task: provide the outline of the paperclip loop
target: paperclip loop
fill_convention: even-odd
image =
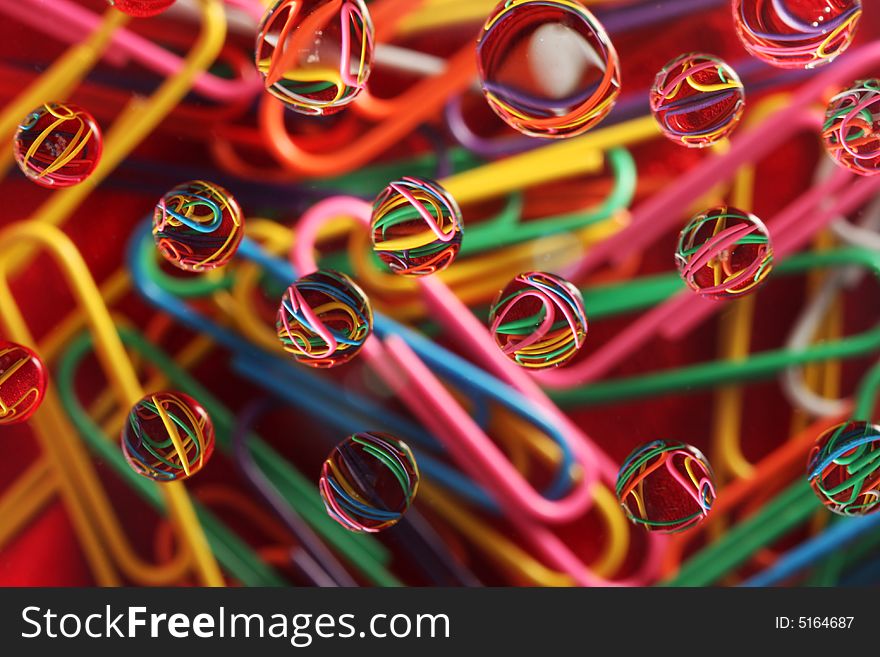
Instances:
[[[361,136],[352,141],[342,152],[318,152],[305,150],[289,134],[284,123],[284,104],[268,95],[264,96],[259,107],[259,122],[265,145],[283,168],[303,176],[323,176],[352,171],[374,159],[411,132],[418,126],[441,109],[448,96],[457,92],[469,85],[475,71],[476,64],[472,44],[464,46],[446,62],[445,72],[440,75],[423,79],[409,88],[395,102],[408,107],[408,111],[388,116]]]
[[[814,278],[811,286],[815,291],[809,304],[804,308],[787,341],[787,347],[799,351],[812,342],[837,339],[842,331],[843,318],[840,290],[856,284],[865,273],[857,269],[835,271],[828,275]],[[791,402],[797,407],[796,420],[809,416],[839,415],[847,402],[838,398],[840,386],[817,386],[817,366],[808,366],[804,368],[791,367],[781,375],[780,380],[784,391]],[[823,249],[832,248],[838,242],[855,246],[863,246],[877,250],[877,233],[873,231],[880,223],[880,198],[873,201],[862,214],[857,227],[843,217],[835,218],[829,230],[822,233],[817,240],[817,246]],[[836,165],[828,158],[817,170],[816,179],[824,178]],[[833,379],[840,380],[839,364],[827,363],[827,367],[823,368],[827,379],[833,373]]]
[[[554,565],[568,573],[579,583],[593,585],[600,582],[576,556],[549,531],[537,525],[535,521],[563,522],[573,520],[585,511],[592,500],[591,489],[600,476],[611,482],[617,476],[613,462],[545,397],[535,384],[498,351],[485,329],[462,303],[439,281],[424,279],[421,283],[426,300],[437,317],[491,372],[533,401],[563,432],[583,471],[583,481],[565,499],[550,501],[540,497],[509,463],[475,422],[458,404],[401,335],[391,332],[382,339],[383,328],[376,322],[376,333],[367,340],[364,350],[370,364],[425,425],[432,428],[463,468],[493,491],[512,522],[520,527]],[[300,271],[314,271],[317,267],[313,253],[313,246],[321,222],[341,213],[369,226],[371,206],[359,199],[340,197],[322,201],[307,212],[297,225],[297,238],[290,257]],[[648,568],[653,567],[660,541],[649,538],[649,557],[646,562]]]
[[[166,485],[162,490],[167,505],[189,554],[167,567],[150,567],[139,560],[128,546],[90,463],[78,443],[72,440],[59,440],[59,436],[71,436],[55,393],[50,390],[44,403],[44,410],[33,420],[43,447],[52,460],[64,492],[68,508],[86,543],[86,549],[100,582],[111,583],[116,579],[103,555],[98,556],[100,536],[122,571],[133,580],[149,583],[167,583],[178,578],[185,567],[191,563],[203,585],[223,586],[223,579],[183,487],[179,484]],[[0,233],[4,257],[0,258],[0,304],[3,308],[2,321],[8,335],[26,344],[35,344],[9,287],[10,251],[24,244],[38,245],[47,250],[65,274],[92,330],[98,338],[98,357],[108,378],[113,381],[121,405],[129,408],[144,395],[122,347],[106,308],[82,258],[71,241],[56,228],[35,222],[14,224]]]
[[[752,466],[743,455],[740,444],[743,397],[743,388],[735,383],[718,389],[715,393],[711,442],[712,446],[711,461],[718,483],[725,481],[729,475],[746,476],[751,472]],[[734,361],[746,358],[749,352],[754,317],[755,297],[750,295],[736,301],[727,322],[723,322],[719,330],[719,356]],[[732,206],[743,209],[752,209],[754,204],[755,165],[749,164],[740,168],[735,175],[731,191]],[[747,117],[746,126],[755,125],[780,106],[786,96],[777,94],[761,102]]]
[[[394,99],[380,99],[366,92],[354,103],[355,113],[381,120],[363,135],[348,141],[346,148],[341,152],[329,151],[325,143],[314,144],[324,152],[309,149],[307,141],[291,137],[284,124],[285,110],[283,103],[266,94],[261,100],[258,118],[264,145],[284,168],[298,175],[320,176],[354,170],[384,152],[439,110],[449,95],[470,84],[476,69],[472,45],[468,44],[448,61],[442,74],[425,78]],[[418,9],[419,4],[402,0],[386,0],[374,4],[371,10],[374,14],[378,41],[387,38],[397,25],[411,11]],[[215,155],[241,169],[245,168],[237,159],[229,144],[214,144]],[[342,119],[342,124],[354,128],[353,116]]]

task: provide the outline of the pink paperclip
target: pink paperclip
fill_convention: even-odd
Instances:
[[[700,321],[725,306],[725,302],[705,300],[689,290],[684,290],[671,299],[647,312],[620,332],[610,341],[585,360],[562,371],[538,373],[534,376],[542,384],[552,388],[567,388],[598,379],[625,360],[628,356],[659,333],[669,339],[675,339],[683,335]],[[849,186],[848,194],[836,204],[820,211],[814,210],[823,200],[843,191],[846,184],[856,177],[842,169],[837,169],[828,180],[816,186],[790,204],[767,224],[773,238],[775,258],[781,260],[801,248],[816,231],[839,215],[850,211],[866,201],[880,188],[880,179],[862,179]]]
[[[880,192],[880,178],[859,178],[839,168],[831,178],[851,183],[839,193],[836,203],[820,210],[815,209],[827,195],[823,194],[807,194],[803,198],[812,195],[816,202],[811,204],[800,204],[810,209],[802,212],[792,208],[797,202],[778,215],[770,230],[782,223],[783,215],[794,222],[784,230],[778,230],[774,239],[774,257],[779,261],[799,250],[807,244],[814,234],[836,218],[853,211]],[[696,302],[688,305],[664,326],[663,335],[670,339],[676,339],[686,334],[709,315],[718,310],[718,304],[702,300],[697,297]],[[810,191],[822,189],[826,186],[821,185]]]
[[[586,458],[592,459],[601,479],[613,485],[617,475],[617,466],[600,448],[551,401],[532,377],[509,359],[498,349],[487,330],[445,284],[432,277],[425,277],[419,281],[424,298],[432,316],[453,335],[462,336],[461,344],[480,365],[527,397],[542,409],[563,432],[576,455],[584,453]],[[564,545],[557,542],[559,538],[549,532],[537,534],[532,531],[529,535],[535,542],[535,548],[558,567],[569,569],[572,565],[571,558],[580,563],[575,555],[560,552]],[[657,534],[650,534],[646,567],[650,571],[652,561],[665,539]],[[514,514],[513,520],[517,522],[521,519]],[[398,357],[395,351],[391,357]]]
[[[681,182],[666,189],[643,203],[633,211],[630,225],[603,242],[593,247],[585,258],[564,273],[569,278],[577,281],[606,262],[620,263],[643,249],[670,230],[682,219],[681,212],[707,189],[731,177],[740,166],[764,157],[798,131],[814,126],[814,120],[807,108],[830,89],[835,89],[856,79],[861,71],[868,69],[880,62],[880,43],[873,43],[843,55],[830,67],[819,73],[794,94],[786,107],[769,117],[759,125],[732,140],[730,150],[723,156],[708,159],[682,177]]]
[[[593,575],[586,566],[559,537],[547,528],[520,514],[508,512],[508,518],[531,546],[554,567],[571,575],[578,584],[589,586],[631,586],[640,585],[650,581],[653,574],[658,571],[662,555],[663,538],[655,534],[649,536],[648,552],[637,573],[630,579],[612,581]],[[437,380],[404,340],[398,336],[390,336],[384,341],[392,358],[402,372],[409,376],[405,386],[418,390],[420,397],[442,402],[437,407],[443,409],[453,409],[471,421],[469,416],[457,406],[449,393]],[[447,423],[457,421],[447,415],[439,416],[435,409],[427,409],[418,417],[439,436]]]
[[[77,42],[84,34],[91,33],[101,23],[102,17],[70,0],[54,0],[48,3],[35,0],[0,0],[0,11],[35,29],[44,31],[61,40],[71,43]],[[128,29],[122,28],[113,35],[110,48],[105,51],[105,57],[117,63],[122,63],[124,57],[130,57],[164,76],[177,72],[184,64],[181,58]],[[251,66],[242,71],[242,78],[230,80],[205,72],[198,76],[193,85],[194,91],[208,98],[221,102],[244,100],[255,97],[263,88],[258,72]],[[264,9],[258,0],[226,0],[226,4],[240,8],[259,20]]]
[[[363,351],[371,365],[420,420],[433,431],[464,470],[494,493],[509,517],[548,562],[567,573],[581,585],[607,585],[612,583],[591,574],[587,566],[556,536],[537,521],[558,523],[572,521],[587,511],[591,503],[590,487],[599,477],[614,482],[616,471],[614,463],[550,401],[536,383],[500,353],[486,329],[443,283],[426,277],[420,281],[427,303],[442,324],[468,338],[466,344],[483,365],[528,397],[562,429],[576,459],[584,469],[584,476],[569,496],[561,500],[547,500],[524,480],[494,443],[458,404],[442,384],[411,349],[399,337],[389,336],[383,341],[373,335],[368,340]],[[322,222],[339,215],[352,216],[368,226],[372,208],[368,202],[349,197],[334,197],[316,204],[300,220],[291,259],[301,272],[314,271],[317,267],[313,252],[315,241]],[[659,551],[664,539],[650,534],[648,546],[649,553],[637,578],[620,584],[640,583],[647,580],[659,565]]]
[[[589,486],[597,478],[590,466],[590,459],[582,448],[578,454],[577,444],[571,447],[585,471],[585,475],[569,496],[560,500],[547,500],[523,479],[495,444],[457,404],[446,405],[426,402],[433,401],[420,395],[396,372],[387,368],[391,358],[381,340],[373,334],[367,341],[364,348],[364,354],[372,366],[417,415],[422,415],[429,406],[428,415],[444,417],[449,421],[437,435],[464,469],[476,479],[485,483],[489,489],[518,508],[526,510],[536,518],[546,522],[567,522],[577,517],[587,510],[591,501]],[[291,255],[294,263],[300,272],[316,271],[317,267],[312,250],[316,236],[322,222],[330,218],[341,215],[354,217],[369,224],[372,209],[370,203],[351,197],[333,197],[317,203],[303,216],[297,227],[297,238]]]
[[[686,175],[682,183],[666,190],[647,201],[634,212],[632,225],[594,248],[582,261],[566,272],[569,277],[579,278],[607,260],[617,262],[642,249],[670,229],[680,217],[680,209],[688,204],[705,189],[733,176],[740,166],[757,160],[800,130],[818,131],[818,120],[808,105],[837,81],[848,78],[880,59],[880,44],[871,44],[844,60],[845,66],[836,66],[813,79],[799,91],[789,105],[769,118],[761,125],[733,142],[729,152]],[[564,370],[535,373],[535,379],[548,388],[570,388],[602,377],[659,333],[670,339],[680,338],[706,317],[724,307],[725,303],[704,300],[689,291],[685,291],[643,315],[588,358]],[[824,182],[810,190],[767,223],[774,242],[777,260],[784,258],[803,246],[815,232],[835,217],[857,208],[880,189],[880,180],[869,179],[855,182],[845,192],[844,187],[855,178],[842,168]],[[835,194],[840,195],[836,204],[817,210],[824,199]]]

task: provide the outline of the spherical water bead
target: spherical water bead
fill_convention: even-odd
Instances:
[[[650,93],[650,105],[652,112],[664,135],[674,141],[693,148],[702,148],[713,144],[729,135],[738,126],[745,108],[745,97],[743,85],[735,71],[722,60],[712,55],[697,53],[688,53],[673,59],[657,74]]]
[[[321,270],[296,280],[284,293],[277,315],[276,324],[276,333],[285,350],[299,362],[317,368],[328,368],[347,363],[361,350],[372,330],[372,311],[368,298],[357,284],[344,274],[330,270]]]
[[[40,357],[29,348],[12,342],[0,341],[0,426],[16,424],[27,421],[36,411],[42,402],[47,385],[47,371]]]
[[[134,17],[149,17],[157,15],[168,9],[176,0],[108,0],[109,3],[124,13]]]
[[[733,14],[736,30],[743,44],[750,54],[770,64],[784,68],[812,68],[830,63],[851,45],[862,13],[862,0],[732,0]]]
[[[259,25],[256,47],[256,65],[264,79],[266,90],[296,112],[311,115],[328,115],[337,112],[352,102],[365,87],[373,62],[374,30],[368,9],[363,0],[279,0],[267,11]]]
[[[807,477],[812,490],[829,510],[839,515],[852,516],[866,515],[880,510],[880,426],[860,421],[849,421],[828,429],[818,437],[809,455],[807,471]]]
[[[409,447],[401,441],[387,434],[376,432],[360,432],[352,435],[335,447],[323,465],[319,483],[319,490],[328,514],[345,528],[354,532],[374,533],[395,525],[409,508],[417,493],[420,475],[415,459]]]
[[[569,282],[555,275],[541,272],[531,272],[518,275],[496,297],[490,309],[490,330],[497,344],[506,356],[523,367],[531,369],[542,369],[563,365],[572,359],[583,345],[588,329],[583,297],[578,289]]]
[[[209,271],[227,264],[235,253],[244,234],[244,224],[241,210],[232,195],[221,186],[209,182],[197,180],[184,183],[173,188],[158,201],[154,210],[152,233],[157,246],[164,258],[180,269],[192,272],[202,272]]]
[[[853,86],[832,99],[826,112],[822,135],[827,151],[838,164],[860,175],[871,176],[880,173],[880,79],[860,80]]]
[[[708,514],[716,497],[714,477],[710,464],[699,450],[685,443],[663,440],[655,440],[636,448],[627,458],[619,470],[616,486],[617,498],[630,521],[649,530],[664,533],[674,533],[686,530],[700,523]]]
[[[409,276],[423,276],[445,269],[454,261],[460,249],[463,229],[461,212],[456,202],[443,187],[433,181],[411,177],[405,177],[400,180],[390,183],[374,202],[371,223],[371,237],[374,250],[378,256],[394,273]]]
[[[83,181],[91,175],[99,163],[103,147],[101,131],[93,117],[83,109],[71,103],[47,103],[29,113],[18,126],[14,139],[14,157],[20,169],[31,181],[48,188],[70,187]]]
[[[773,264],[773,249],[768,230],[760,219],[750,213],[727,206],[711,209],[694,217],[681,232],[675,256],[680,274],[687,286],[707,299],[720,300],[735,298],[754,290],[771,272]]]
[[[199,402],[185,394],[177,392],[157,392],[146,396],[134,405],[130,411],[121,439],[122,450],[127,462],[135,472],[160,482],[175,481],[187,478],[202,469],[213,453],[215,441],[214,427],[206,411]]]
[[[520,132],[532,137],[563,138],[582,134],[604,119],[611,110],[620,92],[620,73],[618,56],[604,28],[580,0],[507,0],[496,7],[487,19],[477,45],[478,66],[483,93],[494,112],[509,125]]]

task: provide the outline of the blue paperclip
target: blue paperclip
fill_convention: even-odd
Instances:
[[[346,407],[339,404],[338,390],[328,382],[301,368],[293,367],[256,347],[235,333],[216,324],[158,285],[141,266],[140,249],[153,249],[149,222],[145,221],[134,234],[128,249],[128,262],[135,287],[146,299],[190,328],[204,333],[234,353],[233,365],[238,372],[292,404],[343,432],[362,430],[364,426],[387,427],[427,449],[438,449],[439,443],[417,425],[378,406],[370,400],[354,394],[346,395]],[[470,392],[470,398],[495,400],[517,414],[530,420],[559,445],[562,457],[557,476],[545,492],[550,500],[562,496],[570,488],[573,457],[564,438],[531,402],[483,371],[411,330],[377,313],[375,320],[376,331],[380,334],[395,333],[402,336],[436,370]],[[420,464],[427,475],[464,498],[488,510],[497,511],[497,505],[485,490],[454,468],[427,455],[420,454]],[[285,284],[296,278],[293,268],[285,261],[269,256],[253,241],[244,239],[238,254],[261,265],[272,275]]]
[[[480,401],[491,400],[499,403],[512,412],[528,420],[538,427],[560,447],[562,455],[558,476],[545,494],[552,499],[560,498],[568,489],[570,468],[574,463],[573,455],[564,437],[554,423],[530,400],[482,369],[442,347],[415,331],[379,313],[374,313],[374,330],[378,336],[395,335],[401,337],[426,364],[442,377],[452,381],[460,388],[469,392],[471,398]],[[260,265],[277,280],[286,284],[296,279],[297,274],[293,266],[285,260],[268,255],[257,243],[245,238],[239,248],[238,255]],[[477,404],[484,407],[488,404]]]
[[[764,587],[776,585],[806,569],[815,563],[875,530],[880,529],[880,515],[850,518],[843,522],[835,523],[813,538],[793,548],[780,557],[775,564],[747,580],[741,586],[750,587]]]

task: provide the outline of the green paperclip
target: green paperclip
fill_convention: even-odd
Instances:
[[[612,148],[607,153],[608,163],[614,182],[612,190],[606,198],[596,206],[581,211],[522,222],[522,214],[524,207],[524,194],[518,193],[512,194],[496,216],[470,226],[466,225],[460,256],[469,256],[531,240],[579,230],[607,219],[631,203],[636,192],[637,174],[635,161],[629,151],[623,148]],[[321,267],[352,273],[347,254],[343,252],[322,254],[320,262]],[[364,172],[360,172],[330,183],[333,187],[340,187],[353,193],[363,191]],[[400,169],[400,165],[396,163],[383,168],[391,175],[368,193],[373,196],[386,185]],[[368,175],[372,178],[375,173],[371,170]],[[432,161],[435,156],[428,156],[428,161]],[[418,175],[411,172],[407,175]]]
[[[620,209],[628,207],[635,194],[637,178],[635,161],[628,150],[615,147],[607,152],[608,162],[615,182],[611,194],[596,207],[577,212],[547,217],[522,223],[523,194],[515,194],[500,215],[466,229],[465,238],[462,243],[461,254],[466,256],[539,238],[544,238],[562,233],[576,231],[607,219]]]
[[[299,500],[298,510],[307,522],[352,565],[361,571],[366,579],[379,586],[400,586],[400,581],[385,568],[392,558],[386,548],[372,537],[348,533],[327,516],[315,486],[296,470],[267,443],[255,436],[250,442],[254,458],[270,481],[285,498]],[[79,403],[74,390],[74,379],[77,368],[92,347],[92,335],[85,333],[74,339],[59,360],[58,386],[63,405],[91,449],[100,455],[150,504],[161,509],[161,500],[151,482],[131,470],[114,441],[108,439]],[[176,388],[197,398],[206,409],[214,422],[218,446],[225,451],[231,451],[231,439],[235,418],[211,393],[181,368],[161,350],[132,329],[119,327],[118,332],[124,344],[136,351],[164,374]],[[199,516],[203,521],[212,549],[226,569],[244,584],[253,586],[286,585],[283,580],[202,505],[196,505]]]
[[[861,334],[814,345],[802,350],[781,349],[754,354],[743,360],[722,360],[626,378],[598,381],[577,388],[548,391],[551,398],[563,407],[607,403],[625,399],[640,398],[680,391],[692,391],[704,388],[766,378],[792,366],[828,360],[852,358],[880,350],[880,325]],[[591,317],[597,316],[588,299],[602,299],[601,316],[609,316],[656,304],[682,287],[674,274],[626,284],[618,284],[585,290],[585,304]],[[814,269],[861,265],[872,270],[880,278],[880,254],[862,248],[854,247],[793,255],[776,268],[775,273],[785,275],[799,274]]]
[[[804,523],[820,506],[804,477],[764,506],[760,512],[733,527],[721,538],[696,554],[683,565],[677,575],[665,584],[671,586],[707,586],[713,584],[745,562],[755,552],[769,545],[792,529]],[[871,419],[880,385],[880,365],[876,365],[864,378],[860,387],[853,419],[857,421],[867,421]],[[875,264],[880,258],[880,254],[875,254]]]

